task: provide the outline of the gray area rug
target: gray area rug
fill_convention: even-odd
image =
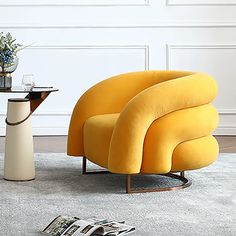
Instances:
[[[12,182],[3,180],[3,155],[0,156],[0,235],[5,236],[32,235],[40,235],[39,233],[56,215],[66,214],[83,218],[94,216],[122,221],[136,227],[136,232],[132,234],[145,236],[154,235],[184,235],[189,236],[236,235],[236,154],[221,154],[218,161],[209,167],[196,171],[188,172],[187,175],[193,182],[192,186],[183,190],[168,192],[136,194],[129,195],[125,193],[125,177],[121,175],[106,174],[102,175],[81,175],[81,159],[68,157],[64,154],[36,154],[36,180],[28,182]],[[135,185],[146,184],[152,185],[163,180],[157,177],[147,176],[135,180]],[[90,169],[98,168],[94,165],[89,164]]]

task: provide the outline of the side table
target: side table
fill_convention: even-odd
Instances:
[[[10,89],[4,90],[0,90],[0,93],[28,93],[24,98],[20,98],[8,99],[8,108],[6,122],[6,134],[5,145],[4,168],[4,179],[8,180],[17,181],[27,181],[35,179],[35,169],[34,162],[33,141],[32,132],[31,115],[37,108],[47,97],[50,93],[58,91],[58,89],[51,87],[35,87],[31,90],[25,90],[20,87],[13,87]]]

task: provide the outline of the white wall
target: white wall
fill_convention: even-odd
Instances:
[[[37,111],[33,119],[34,134],[67,134],[69,120],[74,104],[82,93],[93,84],[109,76],[124,72],[149,69],[172,69],[202,71],[209,73],[216,78],[220,86],[219,96],[215,103],[220,112],[220,124],[217,134],[236,134],[236,79],[234,69],[236,65],[236,0],[0,0],[0,31],[10,31],[19,41],[26,45],[33,43],[33,45],[19,54],[20,64],[14,75],[14,84],[19,86],[23,74],[31,73],[35,75],[37,85],[52,85],[58,87],[60,91],[50,95]],[[5,128],[4,119],[6,111],[6,96],[0,94],[0,134],[4,133]]]

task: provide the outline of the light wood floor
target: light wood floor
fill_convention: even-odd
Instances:
[[[236,153],[236,136],[216,136],[216,138],[218,141],[220,148],[220,152],[223,153]]]
[[[55,153],[59,153],[66,152],[67,138],[67,136],[41,136],[39,137],[34,137],[34,149],[35,153],[51,153],[49,152]],[[236,136],[218,136],[216,137],[219,143],[220,147],[220,152],[225,153],[236,153]],[[0,152],[4,152],[4,145],[5,139],[4,137],[0,137]]]

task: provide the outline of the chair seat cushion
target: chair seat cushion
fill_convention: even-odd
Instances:
[[[113,113],[115,114],[110,114],[98,115],[88,118],[85,123],[83,132],[84,138],[84,150],[86,158],[95,163],[105,168],[109,167],[108,166],[108,159],[110,142],[114,127],[119,116],[119,113]]]

